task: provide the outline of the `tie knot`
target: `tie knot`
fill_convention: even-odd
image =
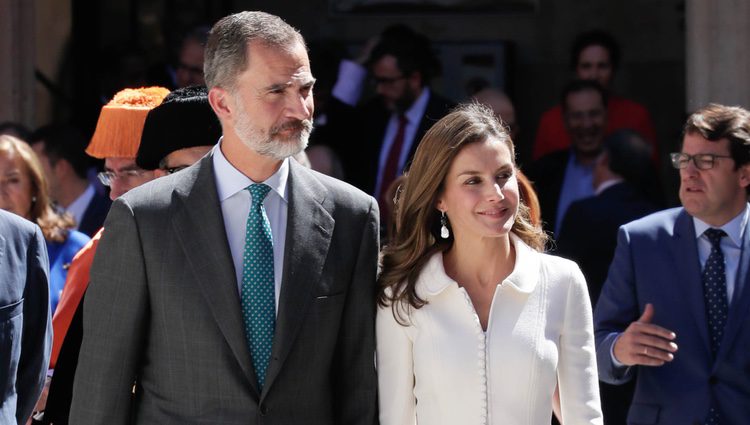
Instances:
[[[261,183],[262,184],[252,184],[249,186],[247,188],[251,194],[252,198],[252,205],[254,206],[261,205],[263,201],[271,189],[269,186]]]
[[[721,238],[727,234],[721,229],[709,228],[704,233],[709,240],[713,246],[718,247],[720,244]]]

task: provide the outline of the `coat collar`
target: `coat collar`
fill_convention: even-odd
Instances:
[[[510,288],[520,293],[528,294],[534,291],[539,280],[539,270],[541,261],[540,254],[521,240],[516,234],[510,233],[511,240],[516,252],[516,260],[513,270],[510,275],[503,280],[499,285],[506,285]],[[446,274],[443,262],[443,252],[436,252],[426,263],[416,282],[415,290],[420,298],[427,300],[438,295],[450,287],[458,288],[459,284]]]

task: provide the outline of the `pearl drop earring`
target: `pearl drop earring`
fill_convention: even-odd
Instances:
[[[442,239],[448,239],[450,235],[449,229],[448,229],[447,225],[448,221],[447,219],[444,211],[441,211],[441,228],[440,235]]]

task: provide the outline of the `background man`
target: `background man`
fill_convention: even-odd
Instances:
[[[347,179],[353,184],[368,193],[374,194],[382,208],[388,188],[396,177],[401,174],[410,162],[422,137],[429,127],[446,114],[454,103],[433,92],[429,86],[431,79],[439,74],[440,66],[427,38],[402,25],[388,27],[381,35],[371,51],[362,60],[365,66],[349,61],[343,61],[338,80],[333,90],[333,98],[329,106],[328,117],[332,135],[330,143],[340,155]],[[377,96],[356,107],[368,70]]]
[[[578,80],[569,83],[563,91],[561,98],[566,127],[572,139],[572,146],[547,155],[534,162],[525,170],[530,180],[534,183],[539,199],[545,231],[557,232],[569,205],[574,201],[594,195],[593,180],[594,163],[601,151],[607,119],[606,104],[606,94],[597,82],[586,80]]]
[[[67,125],[53,125],[41,127],[30,136],[29,142],[40,160],[50,183],[50,192],[53,199],[62,210],[72,215],[76,222],[76,229],[89,236],[93,236],[101,227],[108,212],[111,201],[107,196],[97,192],[92,184],[87,180],[87,173],[92,161],[85,153],[86,141],[77,129]]]
[[[747,318],[750,305],[750,288],[748,284],[750,207],[747,202],[747,189],[750,184],[750,113],[742,108],[712,104],[692,114],[685,125],[681,153],[672,154],[673,165],[680,170],[680,197],[683,207],[655,213],[620,228],[615,256],[594,314],[598,364],[601,380],[615,384],[626,382],[637,374],[636,390],[627,423],[680,424],[744,424],[750,416],[750,376],[746,373],[750,359],[750,330]]]
[[[0,422],[4,424],[25,424],[31,413],[44,385],[52,339],[52,331],[50,321],[48,262],[45,241],[38,226],[12,213],[0,209],[0,270],[3,274],[0,283],[0,356],[4,370],[0,371]]]
[[[270,424],[371,424],[377,421],[375,373],[373,359],[378,210],[373,199],[341,182],[306,169],[287,157],[305,148],[312,124],[312,77],[302,35],[279,18],[262,12],[243,12],[223,18],[213,27],[207,44],[205,74],[209,89],[209,100],[222,125],[223,139],[211,152],[192,167],[129,192],[114,202],[92,271],[84,309],[84,338],[74,388],[72,424],[197,423],[243,424],[260,421]]]
[[[606,32],[595,30],[580,34],[575,40],[571,48],[571,65],[577,79],[597,81],[607,93],[607,113],[608,119],[604,134],[609,134],[619,129],[631,129],[639,133],[652,145],[653,157],[658,165],[658,155],[656,137],[651,118],[645,107],[638,103],[612,94],[612,85],[620,60],[620,47],[614,38]],[[534,142],[533,159],[537,159],[548,153],[569,147],[574,136],[567,131],[562,105],[558,104],[544,113],[541,117]]]

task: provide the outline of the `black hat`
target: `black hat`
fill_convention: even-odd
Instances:
[[[218,140],[222,133],[220,124],[208,101],[208,91],[203,85],[177,89],[169,93],[160,105],[149,112],[146,118],[136,159],[137,165],[143,169],[152,170],[159,168],[160,161],[169,154],[178,150],[192,147],[214,145]]]

